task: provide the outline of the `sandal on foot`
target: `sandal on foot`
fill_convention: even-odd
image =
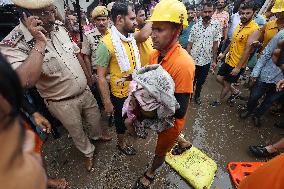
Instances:
[[[154,182],[155,178],[156,177],[150,177],[147,175],[147,171],[142,175],[144,176],[139,178],[136,182],[133,188],[134,189],[149,189],[150,184],[152,184]],[[143,177],[145,178],[151,183],[147,186],[145,185],[141,182],[141,178],[143,178]]]
[[[172,150],[172,155],[180,155],[187,150],[188,150],[192,147],[191,143],[189,146],[183,148],[179,147],[181,146],[177,144],[177,146],[176,144]]]
[[[228,103],[234,103],[236,100],[237,99],[240,97],[241,93],[239,90],[237,93],[231,95],[227,100]]]
[[[269,153],[265,147],[266,146],[259,145],[257,146],[249,146],[249,149],[252,154],[257,157],[263,158],[272,157],[276,156],[278,154],[277,152]]]
[[[123,149],[121,146],[117,145],[118,150],[119,150],[124,154],[129,156],[136,155],[136,151],[133,147],[129,146],[125,146]]]

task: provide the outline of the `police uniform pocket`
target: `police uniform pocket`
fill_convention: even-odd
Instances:
[[[43,74],[50,75],[52,75],[61,71],[61,67],[59,62],[57,58],[51,53],[46,53],[45,55],[43,64],[42,69]]]
[[[103,37],[100,35],[98,35],[94,37],[95,41],[94,39],[94,46],[97,47],[99,45],[100,41],[100,39]]]

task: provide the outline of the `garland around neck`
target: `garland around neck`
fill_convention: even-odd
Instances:
[[[129,34],[128,37],[126,37],[119,32],[115,26],[112,26],[111,29],[111,38],[115,51],[115,55],[117,59],[121,72],[126,72],[132,69],[131,68],[131,67],[128,55],[127,54],[126,50],[123,44],[123,42],[130,42],[132,46],[134,52],[135,60],[135,65],[136,65],[135,69],[137,70],[141,68],[140,56],[138,48],[135,40],[132,34]]]

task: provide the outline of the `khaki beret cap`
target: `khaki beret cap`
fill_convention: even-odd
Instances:
[[[18,6],[23,8],[30,9],[41,9],[49,6],[53,4],[54,0],[12,0],[13,3]]]
[[[95,18],[101,16],[106,16],[107,17],[108,16],[108,12],[106,7],[104,6],[99,6],[95,7],[91,14],[92,18]]]

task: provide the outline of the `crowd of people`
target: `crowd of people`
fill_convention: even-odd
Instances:
[[[40,155],[42,142],[46,137],[46,133],[52,133],[55,139],[58,135],[57,127],[63,126],[68,132],[76,147],[85,157],[84,164],[87,171],[92,171],[96,141],[108,142],[114,138],[101,123],[106,120],[115,126],[117,144],[116,149],[128,156],[136,155],[136,149],[128,138],[146,138],[148,127],[158,134],[155,151],[152,163],[145,173],[134,184],[135,189],[149,188],[155,177],[156,171],[165,161],[166,154],[172,150],[173,155],[178,155],[191,148],[191,143],[182,137],[182,131],[185,124],[187,111],[191,100],[198,106],[202,104],[202,89],[209,73],[216,73],[216,80],[221,86],[220,96],[209,104],[215,108],[220,108],[227,101],[230,105],[242,96],[239,80],[249,75],[248,80],[250,92],[245,109],[240,114],[241,119],[252,117],[255,127],[261,127],[261,119],[272,106],[279,113],[283,112],[284,62],[284,4],[283,0],[275,0],[265,15],[258,14],[260,1],[250,0],[238,0],[230,7],[225,0],[203,1],[199,4],[185,4],[177,0],[152,1],[148,4],[136,4],[126,1],[116,1],[107,6],[98,5],[91,13],[87,24],[85,16],[68,9],[63,17],[53,4],[53,0],[11,0],[21,12],[20,23],[0,43],[0,119],[0,143],[3,154],[0,158],[0,181],[7,188],[16,188],[39,189],[48,187],[66,188],[68,184],[65,179],[47,179]],[[259,188],[283,188],[283,170],[275,165],[283,164],[283,155],[279,155],[260,170],[241,183],[240,188],[254,188],[257,181]],[[273,157],[284,145],[283,139],[275,144],[267,146],[249,146],[250,151],[257,157]],[[273,174],[278,175],[266,181],[262,180],[267,169]],[[278,127],[284,128],[284,120],[279,120]]]

